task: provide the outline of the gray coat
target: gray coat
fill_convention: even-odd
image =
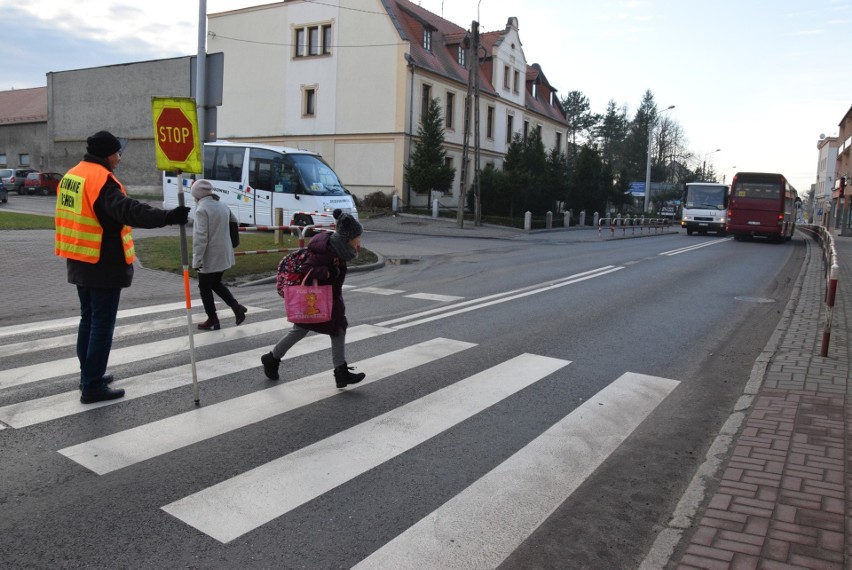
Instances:
[[[223,272],[235,264],[235,258],[230,238],[229,222],[236,222],[236,218],[226,205],[216,200],[214,196],[206,196],[197,202],[193,227],[193,250],[192,267],[203,273],[210,273]]]

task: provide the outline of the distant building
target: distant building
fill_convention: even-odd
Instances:
[[[831,136],[820,139],[816,145],[819,152],[817,172],[817,181],[814,186],[813,211],[813,223],[825,226],[832,208],[832,194],[835,184],[835,171],[838,143],[838,137]]]
[[[11,167],[28,167],[41,170],[51,170],[52,166],[47,153],[47,128],[48,122],[47,91],[45,87],[19,89],[0,92],[0,168]]]

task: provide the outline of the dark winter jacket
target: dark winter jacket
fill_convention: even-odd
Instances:
[[[120,187],[110,177],[101,189],[98,197],[94,203],[94,211],[103,229],[100,260],[95,264],[75,260],[67,259],[67,278],[69,283],[86,287],[103,288],[125,288],[131,285],[134,270],[132,264],[127,264],[125,260],[120,233],[123,225],[142,228],[165,227],[167,210],[155,208],[129,197],[120,191]],[[86,154],[83,160],[99,164],[109,169],[108,160]]]
[[[330,242],[330,233],[323,232],[313,236],[308,244],[309,255],[305,263],[303,271],[307,272],[311,268],[309,282],[315,278],[320,285],[328,284],[332,286],[333,297],[332,316],[331,320],[324,323],[298,325],[315,332],[335,336],[347,329],[348,325],[342,291],[343,285],[347,271],[347,264],[336,253]]]

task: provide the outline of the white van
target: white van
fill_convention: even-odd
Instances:
[[[709,231],[725,236],[727,216],[729,187],[723,184],[715,183],[695,183],[687,183],[683,204],[681,226],[686,229],[688,235],[698,232],[703,235]]]
[[[358,218],[354,199],[341,183],[335,173],[318,154],[304,150],[253,143],[233,143],[226,141],[204,143],[203,164],[204,175],[196,177],[209,180],[220,200],[231,208],[241,225],[268,226],[274,225],[274,211],[279,208],[283,210],[283,225],[298,225],[302,226],[318,224],[331,225],[334,221],[332,213],[337,208]],[[163,172],[163,208],[170,209],[178,205],[178,177],[174,173]],[[190,218],[194,219],[195,202],[190,193],[193,178],[186,176],[183,180],[184,203],[191,207]]]

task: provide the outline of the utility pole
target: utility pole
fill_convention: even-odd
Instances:
[[[465,100],[465,108],[464,131],[462,161],[460,177],[460,186],[457,207],[457,228],[463,228],[464,224],[464,208],[467,183],[467,178],[469,151],[470,126],[472,99],[472,93],[474,78],[473,52],[473,42],[471,37],[466,38],[467,46],[467,52],[466,61],[469,67],[467,94]],[[473,21],[471,29],[474,29],[475,21]]]
[[[474,76],[473,84],[474,86],[474,96],[475,118],[474,130],[475,134],[474,143],[474,226],[481,226],[480,181],[480,108],[479,104],[480,86],[479,59],[479,48],[480,42],[478,21],[472,21],[473,43],[471,66]]]

